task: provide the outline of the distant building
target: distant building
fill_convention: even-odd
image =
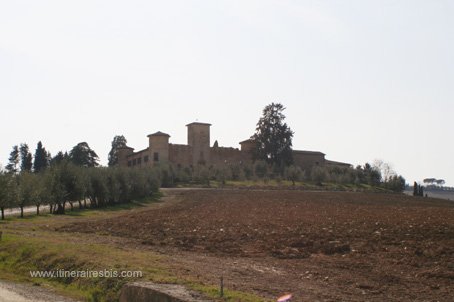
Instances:
[[[136,153],[132,147],[124,147],[119,149],[118,154],[118,161],[120,166],[135,167],[153,166],[158,163],[163,162],[171,163],[179,167],[188,167],[195,166],[199,164],[210,165],[218,165],[228,163],[252,163],[252,155],[254,147],[254,141],[250,139],[245,140],[239,143],[241,147],[240,149],[228,147],[210,146],[210,128],[211,124],[207,123],[194,122],[187,125],[188,135],[187,145],[169,143],[170,135],[159,131],[155,133],[148,135],[149,141],[149,147]],[[293,156],[294,164],[299,166],[304,170],[309,171],[315,166],[335,166],[350,167],[351,164],[326,160],[324,152],[312,151],[293,150]]]

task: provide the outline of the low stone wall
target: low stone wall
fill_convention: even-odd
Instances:
[[[159,284],[148,282],[135,282],[124,285],[121,291],[119,301],[122,302],[212,302],[209,300],[205,299],[198,293],[190,291],[181,285],[169,284]]]

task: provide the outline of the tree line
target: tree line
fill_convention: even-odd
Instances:
[[[68,204],[72,210],[76,203],[80,209],[89,207],[94,208],[128,202],[150,196],[157,191],[160,185],[159,178],[159,173],[157,169],[131,169],[116,167],[108,168],[99,166],[99,158],[95,151],[91,149],[86,142],[82,142],[73,147],[69,153],[60,151],[53,157],[43,146],[42,142],[38,142],[34,157],[30,152],[28,145],[24,143],[13,147],[5,171],[0,170],[0,204],[1,218],[4,219],[5,208],[20,208],[20,217],[24,217],[24,208],[28,206],[35,206],[38,216],[42,205],[49,205],[50,213],[63,215]]]
[[[21,218],[24,214],[24,207],[35,206],[37,215],[40,215],[40,206],[49,205],[50,213],[57,214],[64,214],[68,203],[72,211],[74,204],[80,209],[89,208],[95,208],[127,202],[148,197],[157,192],[160,185],[158,174],[152,169],[140,169],[93,167],[78,166],[68,160],[52,165],[40,173],[33,173],[26,171],[17,174],[0,172],[0,202],[1,218],[4,219],[4,210],[10,208],[19,208]]]
[[[367,163],[363,165],[359,165],[355,168],[351,167],[329,166],[314,166],[311,170],[307,171],[296,165],[290,165],[283,168],[281,166],[271,165],[264,161],[259,160],[252,163],[228,163],[214,166],[198,165],[194,167],[186,167],[184,168],[169,164],[165,165],[160,165],[159,172],[160,180],[163,186],[171,187],[179,184],[194,183],[209,185],[211,181],[216,181],[222,185],[229,181],[262,181],[266,183],[272,180],[279,182],[286,180],[292,182],[293,186],[298,182],[306,182],[321,186],[327,183],[339,184],[366,185],[383,188],[395,192],[402,192],[405,188],[405,179],[401,176],[394,173],[384,178],[379,167]]]
[[[34,156],[30,152],[28,144],[24,143],[13,146],[12,150],[8,159],[8,163],[5,167],[6,171],[10,173],[29,172],[40,173],[50,166],[61,162],[67,160],[78,166],[89,167],[95,167],[99,166],[99,158],[95,151],[91,149],[86,142],[79,143],[71,149],[69,153],[60,151],[54,157],[46,150],[41,141],[38,141]]]

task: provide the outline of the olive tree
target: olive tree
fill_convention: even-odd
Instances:
[[[287,167],[285,171],[285,175],[288,180],[292,181],[292,185],[295,186],[295,182],[301,180],[302,176],[303,176],[303,172],[299,166],[292,165],[288,167]]]
[[[10,195],[11,191],[11,184],[12,178],[11,174],[7,174],[0,171],[0,202],[1,218],[3,221],[5,217],[4,213],[5,209],[9,208],[14,206],[14,202],[12,200]]]

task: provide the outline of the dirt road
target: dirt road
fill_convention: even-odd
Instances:
[[[0,302],[75,302],[77,301],[68,298],[59,296],[47,289],[35,286],[27,285],[23,284],[19,284],[8,282],[0,281]]]

